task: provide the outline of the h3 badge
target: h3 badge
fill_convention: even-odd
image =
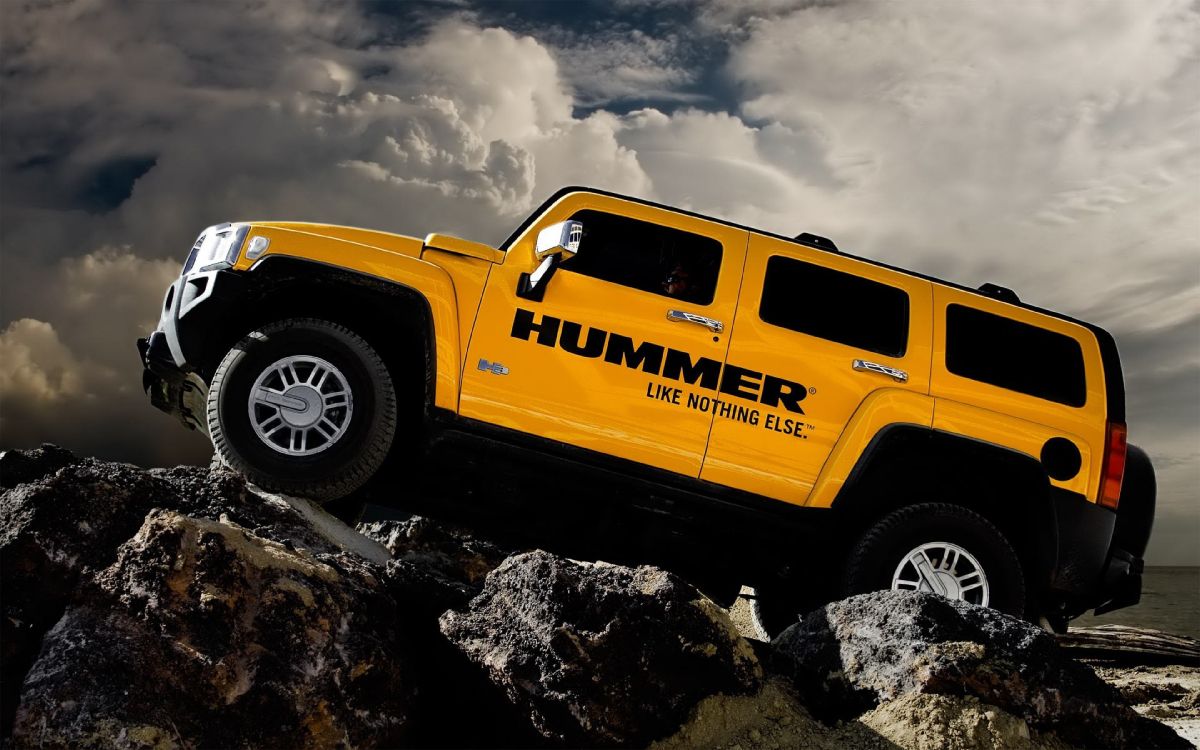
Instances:
[[[507,367],[497,362],[490,362],[487,360],[481,358],[478,362],[477,369],[481,371],[489,372],[496,375],[507,375],[511,371]]]

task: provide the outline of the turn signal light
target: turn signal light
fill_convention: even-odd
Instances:
[[[1102,466],[1099,504],[1116,511],[1119,503],[1125,469],[1127,449],[1127,429],[1125,423],[1109,422],[1107,428],[1104,457]]]

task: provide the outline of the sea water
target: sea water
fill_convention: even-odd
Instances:
[[[1072,621],[1072,626],[1093,626],[1105,624],[1119,624],[1155,629],[1200,640],[1200,567],[1147,567],[1143,576],[1143,588],[1139,604],[1099,616],[1086,615]]]

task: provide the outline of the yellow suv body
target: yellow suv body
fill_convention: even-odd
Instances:
[[[1111,335],[1094,326],[1022,304],[1003,287],[969,289],[842,253],[823,237],[787,238],[603,191],[568,187],[543,204],[499,249],[436,233],[420,239],[352,228],[275,221],[222,225],[204,231],[165,300],[159,329],[140,343],[153,404],[211,435],[221,459],[262,485],[326,500],[345,496],[382,472],[409,491],[402,505],[471,520],[520,517],[534,537],[583,540],[600,555],[659,558],[689,572],[714,592],[753,582],[769,627],[785,624],[802,607],[836,594],[890,587],[930,591],[1058,624],[1088,608],[1114,608],[1136,602],[1154,503],[1153,471],[1141,451],[1126,449],[1121,367]]]

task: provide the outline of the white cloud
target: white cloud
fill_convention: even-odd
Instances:
[[[1197,186],[1200,182],[1200,144],[1195,136],[1200,100],[1195,96],[1200,15],[1187,3],[1089,3],[1028,2],[1015,5],[971,4],[947,14],[940,5],[875,3],[813,6],[751,24],[746,42],[733,51],[728,69],[748,93],[742,111],[753,122],[774,123],[819,134],[824,166],[839,185],[818,195],[810,210],[852,249],[934,271],[950,270],[973,284],[1000,270],[1011,286],[1044,303],[1078,311],[1116,278],[1143,276],[1147,261],[1175,257],[1195,243]]]
[[[571,119],[572,101],[561,80],[556,62],[547,49],[531,37],[520,37],[500,28],[481,29],[458,22],[440,24],[419,45],[395,51],[394,60],[405,73],[402,86],[411,94],[428,92],[450,98],[460,105],[459,117],[485,142],[500,139],[515,141],[535,136],[557,124]]]
[[[36,404],[39,408],[51,408],[64,399],[82,394],[82,381],[79,363],[67,347],[62,343],[54,329],[49,323],[27,318],[12,322],[0,335],[0,392],[8,399],[15,399]]]
[[[587,107],[607,105],[625,100],[695,102],[707,98],[690,90],[697,79],[699,69],[686,51],[687,44],[678,31],[657,35],[623,25],[581,33],[566,29],[555,29],[546,35],[546,43],[552,45],[564,77],[572,88],[576,104]]]

